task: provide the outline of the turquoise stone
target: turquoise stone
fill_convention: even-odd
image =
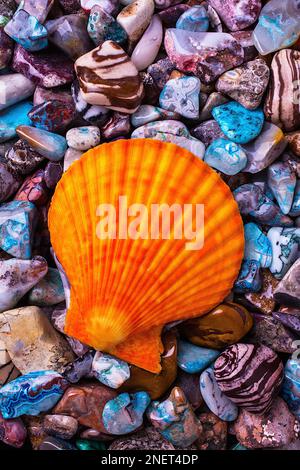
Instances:
[[[288,214],[290,211],[293,203],[294,193],[296,185],[296,175],[292,170],[288,162],[279,162],[271,165],[268,169],[268,186],[272,191],[277,202],[283,214]]]
[[[27,11],[20,9],[18,9],[11,20],[7,24],[4,29],[4,30],[13,40],[21,45],[25,49],[32,52],[42,50],[48,46],[48,37],[47,29],[39,22],[37,18],[31,15]]]
[[[262,280],[260,272],[260,263],[256,260],[243,260],[241,268],[238,277],[234,285],[234,292],[239,293],[257,292],[261,289],[262,285]]]
[[[16,131],[16,127],[22,125],[31,125],[31,121],[27,115],[31,110],[33,105],[28,101],[24,101],[4,110],[0,115],[0,142],[4,142],[11,139],[17,135]]]
[[[64,301],[65,297],[64,290],[60,274],[58,270],[53,268],[49,268],[47,273],[33,288],[30,292],[28,300],[29,304],[44,307],[54,305]]]
[[[66,139],[62,136],[54,133],[49,132],[45,130],[25,125],[21,125],[17,127],[16,131],[20,138],[24,140],[37,152],[44,157],[52,161],[57,161],[61,160],[64,156],[67,149],[67,143]]]
[[[14,257],[21,259],[30,259],[32,252],[31,248],[38,215],[37,210],[32,203],[25,201],[11,201],[11,202],[0,205],[0,248]]]
[[[31,372],[25,375],[21,376],[5,385],[0,390],[0,411],[5,419],[18,417],[22,415],[29,415],[36,416],[43,412],[50,410],[59,400],[62,396],[68,384],[66,380],[61,375],[54,371],[49,370]]]
[[[261,230],[256,224],[251,222],[244,225],[245,246],[244,253],[244,258],[248,260],[257,260],[262,268],[267,268],[271,266],[272,260],[272,247],[269,239]]]
[[[270,270],[274,277],[281,280],[285,275],[293,264],[298,258],[298,252],[300,241],[300,228],[291,228],[273,227],[269,230],[267,235],[271,243],[273,255]]]
[[[292,206],[289,215],[294,217],[299,216],[300,216],[300,181],[297,181],[294,193],[294,196]]]
[[[250,110],[245,108],[237,102],[232,101],[214,108],[212,112],[213,116],[219,125],[224,134],[232,141],[241,144],[245,144],[253,140],[261,133],[264,122],[264,114],[262,109]]]
[[[115,389],[119,388],[124,382],[130,378],[130,369],[127,363],[117,358],[107,354],[97,351],[94,357],[92,365],[92,373],[100,382],[109,387]]]
[[[77,439],[76,441],[76,445],[77,449],[83,451],[102,450],[106,450],[105,444],[103,442],[99,442],[87,439]]]
[[[244,169],[247,164],[247,157],[244,151],[240,145],[223,138],[219,138],[210,144],[206,151],[205,155],[204,160],[207,164],[216,169],[227,175],[234,175],[238,173]]]
[[[183,371],[191,374],[198,373],[202,371],[206,368],[219,356],[220,352],[216,350],[200,347],[186,341],[180,340],[178,346],[178,352],[177,361],[178,365]]]
[[[155,121],[160,120],[173,119],[175,120],[179,118],[179,114],[174,112],[165,110],[159,107],[154,106],[145,104],[140,106],[136,112],[131,116],[131,122],[132,126],[136,128]]]
[[[182,116],[193,120],[199,116],[199,109],[200,87],[201,86],[200,81],[197,77],[183,76],[183,77],[172,79],[167,82],[161,92],[159,99],[160,106],[164,109],[169,111],[176,112]]]
[[[293,359],[289,359],[286,364],[284,372],[284,380],[282,390],[282,395],[287,404],[292,412],[299,421],[300,419],[300,361]]]
[[[119,435],[131,433],[137,429],[142,425],[144,412],[152,400],[147,392],[138,392],[133,394],[123,393],[117,396],[116,398],[109,401],[105,404],[102,415],[102,420],[105,428],[110,434]]]
[[[237,418],[238,414],[238,408],[226,395],[222,393],[218,385],[214,376],[213,366],[203,371],[200,377],[200,389],[202,397],[209,409],[217,416],[224,421],[233,421]]]
[[[204,7],[199,5],[195,5],[183,13],[179,18],[176,23],[176,28],[196,32],[204,32],[208,31],[209,27],[209,19],[207,11]]]
[[[91,10],[88,22],[87,30],[90,37],[97,47],[98,46],[107,40],[111,40],[117,43],[122,44],[127,41],[127,34],[123,27],[115,20],[116,19],[104,10],[104,9],[97,5],[95,5]]]

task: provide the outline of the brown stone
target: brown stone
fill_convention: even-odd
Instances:
[[[223,421],[211,412],[201,413],[198,417],[202,425],[202,432],[199,439],[196,442],[197,448],[201,450],[225,450],[227,443],[227,422]]]
[[[156,399],[161,397],[166,392],[176,379],[177,371],[177,342],[176,335],[173,331],[168,331],[163,338],[164,348],[164,352],[161,358],[162,371],[158,374],[152,373],[132,365],[130,369],[130,378],[117,390],[121,392],[130,392],[145,391],[149,393],[152,399]]]
[[[92,383],[82,384],[84,385],[73,386],[68,388],[62,398],[56,406],[53,411],[54,414],[62,414],[71,416],[77,420],[79,424],[107,434],[107,432],[102,422],[102,414],[105,404],[110,400],[115,398],[118,394],[113,390],[103,385]]]
[[[297,132],[290,133],[285,135],[286,140],[288,141],[290,150],[295,154],[295,155],[300,156],[300,131],[295,131]]]
[[[77,420],[71,416],[59,415],[45,415],[43,423],[43,427],[46,433],[53,436],[58,437],[62,439],[70,439],[76,434],[78,426]]]
[[[54,370],[58,372],[62,372],[66,364],[74,360],[74,355],[66,340],[56,331],[43,311],[37,307],[33,306],[14,309],[2,313],[0,317],[0,338],[5,344],[8,352],[13,362],[22,374],[38,370]]]
[[[38,450],[41,444],[47,436],[47,435],[43,427],[43,417],[41,416],[32,416],[26,415],[22,417],[24,418],[23,419],[27,429],[29,439],[33,450]]]
[[[181,332],[186,339],[194,344],[208,348],[221,349],[237,342],[246,335],[251,328],[253,323],[252,318],[248,311],[242,306],[235,303],[220,304],[220,305],[204,316],[187,321],[181,324],[180,327]]]
[[[197,410],[203,403],[202,395],[201,395],[199,383],[199,374],[190,374],[185,372],[180,369],[179,368],[175,385],[176,386],[180,387],[183,391],[188,401],[194,410]]]
[[[109,450],[123,450],[121,451],[130,450],[173,450],[175,449],[173,445],[165,439],[162,436],[155,428],[151,427],[147,427],[146,429],[132,435],[133,436],[121,438],[116,440],[110,445]]]
[[[245,294],[245,298],[254,306],[263,313],[270,314],[274,311],[276,302],[275,303],[274,292],[279,282],[278,280],[274,278],[268,269],[261,269],[262,281],[262,286],[261,290],[257,293],[249,293]]]

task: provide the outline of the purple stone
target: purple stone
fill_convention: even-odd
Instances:
[[[9,18],[11,18],[16,10],[17,6],[15,1],[13,0],[1,0],[0,3],[0,15]]]
[[[21,181],[10,173],[6,164],[0,161],[0,202],[7,200],[11,195],[12,197],[13,193],[17,191],[21,183]]]
[[[195,127],[195,128],[191,130],[191,135],[193,136],[204,143],[207,148],[214,140],[221,138],[226,138],[226,137],[223,133],[218,124],[215,120],[208,120]]]
[[[26,50],[31,51],[38,51],[43,49],[48,46],[47,30],[34,16],[32,16],[23,9],[18,9],[11,20],[7,24],[4,29],[7,34],[16,42],[22,45]]]
[[[55,188],[63,173],[63,170],[61,165],[59,162],[55,162],[49,161],[46,166],[44,172],[44,178],[46,185],[49,189],[53,189]]]
[[[293,333],[284,327],[284,326],[281,322],[269,315],[265,315],[257,313],[251,313],[254,321],[254,325],[249,336],[250,343],[263,344],[270,347],[275,351],[289,354],[293,353],[295,349],[293,343],[298,337]]]
[[[38,170],[32,175],[26,178],[24,182],[17,193],[14,199],[20,201],[26,201],[34,203],[37,206],[41,206],[47,203],[49,198],[49,193],[44,180],[44,170]]]
[[[0,69],[7,67],[12,57],[14,47],[14,43],[12,39],[6,34],[3,28],[0,28]]]
[[[26,428],[20,418],[8,419],[4,419],[0,412],[0,440],[6,444],[10,446],[18,448],[22,447],[25,441],[27,434]]]
[[[64,102],[57,100],[54,100],[45,102],[34,107],[32,109],[28,114],[28,116],[33,123],[36,128],[40,128],[46,130],[50,132],[60,132],[65,131],[68,126],[72,123],[76,116],[76,112],[74,104],[66,106]]]
[[[287,314],[279,312],[273,312],[273,316],[276,320],[280,321],[283,325],[289,328],[298,334],[300,334],[300,317],[295,315]]]
[[[257,50],[255,47],[253,38],[252,31],[238,31],[231,33],[231,34],[243,48],[244,50],[244,61],[247,62],[251,60],[254,60],[257,56]]]
[[[168,57],[167,57],[157,61],[157,62],[153,64],[148,67],[147,72],[151,75],[159,89],[162,89],[165,85],[168,80],[169,80],[171,73],[175,70],[176,66],[172,63]]]
[[[36,18],[40,23],[44,23],[54,3],[54,0],[22,0],[22,9],[26,11],[28,13]]]
[[[81,9],[80,0],[58,0],[58,2],[61,6],[65,12],[66,14],[70,14],[78,12]]]
[[[33,102],[34,106],[36,106],[45,102],[50,101],[56,100],[65,103],[65,105],[70,106],[68,105],[73,105],[73,99],[71,93],[68,91],[64,91],[57,89],[52,90],[50,89],[46,89],[39,86],[37,86],[35,90],[33,98]]]
[[[165,27],[175,27],[177,21],[182,14],[190,8],[187,4],[177,4],[159,12],[158,14],[162,21]]]
[[[79,357],[73,362],[67,365],[64,370],[63,375],[70,383],[76,383],[80,381],[84,377],[89,377],[91,373],[93,359],[94,357],[94,352],[90,351]]]
[[[74,66],[72,61],[66,58],[65,54],[60,54],[56,52],[39,52],[32,54],[19,45],[17,45],[14,52],[12,67],[14,70],[21,73],[38,85],[48,88],[55,87],[71,83],[74,79]]]
[[[253,24],[257,19],[261,9],[261,0],[208,0],[209,4],[215,9],[230,31],[236,31],[241,30],[247,28]]]
[[[101,129],[101,133],[104,138],[108,140],[125,135],[129,134],[130,130],[131,130],[130,119],[129,115],[121,113],[115,112],[112,116],[107,122]]]

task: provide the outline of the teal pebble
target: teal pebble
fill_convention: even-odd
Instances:
[[[300,417],[300,361],[289,359],[286,364],[284,373],[285,377],[283,384],[282,391],[282,395],[289,407],[292,412],[299,421]]]
[[[271,266],[272,260],[272,246],[270,241],[267,237],[256,224],[251,222],[244,225],[244,230],[245,242],[244,259],[251,260],[257,260],[262,268],[267,268]]]
[[[195,5],[187,10],[181,15],[177,21],[176,26],[177,29],[181,29],[196,32],[204,32],[208,31],[209,27],[209,19],[205,8],[199,5]]]
[[[192,374],[201,372],[209,366],[220,354],[220,352],[212,349],[204,348],[195,345],[186,341],[180,340],[178,346],[178,352],[177,361],[179,368],[188,373]]]
[[[215,140],[212,144],[210,144],[206,151],[204,159],[207,164],[216,169],[227,175],[234,175],[240,172],[246,167],[247,163],[247,158],[246,154],[240,145],[223,138],[220,138]]]
[[[23,101],[7,109],[0,114],[0,142],[4,142],[11,139],[17,135],[16,131],[16,127],[23,125],[31,126],[31,121],[27,115],[31,111],[32,107],[32,103],[28,101]]]

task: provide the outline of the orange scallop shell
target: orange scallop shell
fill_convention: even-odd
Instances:
[[[102,145],[89,151],[69,168],[58,184],[49,210],[49,226],[53,248],[68,277],[71,287],[71,303],[67,313],[65,329],[66,333],[99,350],[111,353],[133,364],[152,372],[159,372],[162,347],[160,336],[163,325],[169,322],[200,316],[219,304],[229,293],[240,269],[244,246],[243,225],[238,209],[230,190],[215,171],[188,151],[172,144],[146,139],[118,140]],[[112,204],[117,208],[119,196],[126,196],[128,204],[144,204],[150,212],[150,204],[204,204],[204,245],[202,249],[192,251],[186,249],[186,239],[99,239],[96,232],[100,219],[96,212],[100,204]],[[121,221],[117,215],[117,230]]]

